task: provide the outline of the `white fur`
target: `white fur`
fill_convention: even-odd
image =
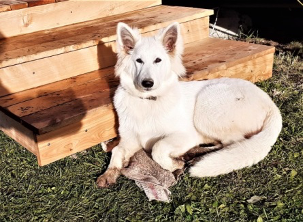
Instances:
[[[245,80],[224,78],[205,81],[179,82],[178,77],[186,72],[181,61],[181,55],[183,51],[183,46],[178,23],[174,23],[153,37],[141,37],[139,32],[120,22],[117,29],[118,59],[116,67],[116,75],[120,77],[120,84],[115,94],[114,101],[115,107],[119,117],[119,132],[121,139],[119,145],[114,148],[109,168],[121,168],[125,162],[137,151],[142,148],[151,149],[153,159],[166,169],[173,171],[182,167],[181,163],[174,158],[183,154],[196,145],[216,141],[221,141],[225,147],[218,151],[206,155],[190,169],[190,174],[197,177],[214,176],[230,172],[256,163],[265,157],[277,139],[282,126],[282,119],[279,111],[268,95],[253,84]],[[134,45],[126,50],[121,40],[124,36],[123,28],[133,35]],[[173,51],[169,52],[164,42],[165,36],[176,32],[177,36]],[[154,79],[154,86],[148,91],[140,83],[146,78]],[[246,140],[245,136],[251,134],[256,134]],[[161,62],[155,63],[155,58],[160,58]],[[139,57],[144,63],[137,63]],[[157,100],[147,99],[155,96]]]

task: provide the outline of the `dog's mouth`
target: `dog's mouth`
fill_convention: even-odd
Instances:
[[[154,89],[150,88],[143,88],[143,91],[152,91]]]

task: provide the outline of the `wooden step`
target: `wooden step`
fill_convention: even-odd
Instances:
[[[87,21],[132,11],[159,5],[161,4],[161,0],[130,0],[126,1],[122,0],[100,1],[91,1],[43,0],[0,0],[0,38],[8,38],[14,36],[26,34],[55,28]]]
[[[44,165],[64,157],[88,148],[103,141],[113,138],[117,135],[117,122],[112,103],[112,97],[118,83],[113,74],[113,66],[53,83],[6,96],[0,98],[0,119],[5,120],[0,123],[0,129],[24,146],[37,156],[39,165]],[[183,81],[217,78],[223,76],[244,78],[253,82],[269,78],[272,73],[272,69],[274,48],[268,46],[225,40],[207,38],[202,40],[189,43],[185,45],[184,61],[187,71],[187,75]]]
[[[5,52],[0,54],[0,77],[1,79],[0,96],[25,90],[58,81],[88,72],[115,65],[116,59],[115,49],[116,29],[117,23],[122,21],[139,28],[144,35],[151,34],[175,21],[181,22],[184,43],[189,43],[208,37],[209,29],[209,17],[213,12],[212,10],[166,6],[156,6],[150,8],[108,17],[73,25],[16,37],[0,40],[0,52]]]

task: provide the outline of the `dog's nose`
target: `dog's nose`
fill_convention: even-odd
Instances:
[[[151,79],[144,79],[141,84],[142,84],[143,87],[148,88],[152,88],[154,84],[154,81]]]

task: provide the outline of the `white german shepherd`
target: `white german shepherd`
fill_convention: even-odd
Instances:
[[[214,143],[223,145],[223,149],[207,154],[190,168],[190,175],[197,177],[215,176],[253,165],[261,160],[266,156],[277,139],[282,127],[282,119],[279,110],[268,95],[253,84],[245,80],[224,78],[204,81],[181,82],[178,78],[186,73],[182,61],[183,45],[179,23],[174,23],[159,32],[155,37],[141,37],[137,29],[133,29],[123,23],[119,23],[117,29],[117,37],[118,59],[115,70],[116,75],[120,77],[120,84],[115,94],[114,103],[119,119],[119,125],[120,143],[113,149],[111,160],[107,171],[97,179],[97,184],[102,188],[114,183],[120,174],[120,170],[137,151],[143,148],[151,150],[152,158],[165,169],[172,172],[183,167],[184,162],[178,159],[190,149],[204,143]]]

